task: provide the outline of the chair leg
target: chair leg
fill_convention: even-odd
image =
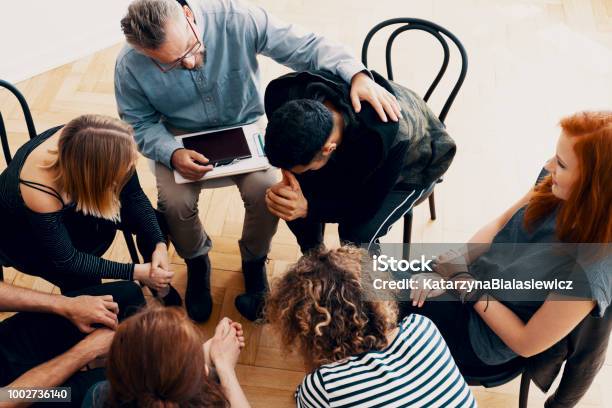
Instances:
[[[519,408],[527,408],[528,404],[529,391],[531,379],[529,374],[527,372],[523,372],[521,376],[520,390],[519,397]]]
[[[404,215],[403,239],[403,246],[404,244],[403,253],[403,259],[409,259],[410,253],[411,236],[412,228],[412,224],[413,216],[412,211],[410,211]]]
[[[140,260],[132,234],[126,231],[123,231],[123,233],[129,253],[133,263],[136,264],[140,263]]]
[[[436,218],[435,198],[434,195],[435,191],[432,191],[428,199],[429,203],[430,216],[432,221],[436,220],[437,216]]]

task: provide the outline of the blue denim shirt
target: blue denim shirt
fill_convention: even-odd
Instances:
[[[189,131],[217,128],[256,121],[264,112],[257,55],[262,54],[295,70],[323,69],[337,74],[349,83],[355,74],[366,68],[351,55],[347,49],[312,33],[300,35],[293,26],[280,22],[261,8],[236,0],[190,0],[189,4],[194,14],[196,27],[206,48],[206,61],[200,68],[193,70],[179,68],[163,74],[149,58],[127,44],[117,57],[115,69],[115,93],[120,117],[134,127],[136,141],[142,154],[171,168],[171,156],[174,151],[182,146],[167,129],[164,122],[173,128]]]

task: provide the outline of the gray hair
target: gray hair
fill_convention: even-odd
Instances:
[[[174,0],[135,0],[128,6],[128,13],[121,19],[121,27],[128,43],[135,47],[145,49],[157,49],[165,42],[166,36],[166,26],[168,21],[173,18],[177,19],[183,17],[183,12],[179,3]]]

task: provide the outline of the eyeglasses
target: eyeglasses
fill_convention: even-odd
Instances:
[[[151,59],[160,70],[161,72],[166,73],[176,68],[181,65],[184,60],[185,59],[193,55],[201,48],[202,44],[198,37],[198,36],[190,20],[186,17],[187,22],[193,33],[196,40],[196,43],[181,57],[175,61],[169,64],[160,64],[159,62],[152,58]]]

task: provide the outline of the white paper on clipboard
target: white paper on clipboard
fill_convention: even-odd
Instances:
[[[250,158],[239,160],[231,164],[219,166],[208,172],[202,178],[196,181],[208,180],[256,171],[265,170],[271,167],[263,150],[264,137],[261,128],[255,123],[245,125],[199,132],[178,136],[175,138],[182,143],[182,139],[187,137],[205,134],[227,129],[242,128],[247,141],[251,156]],[[177,171],[174,171],[174,179],[177,184],[191,183],[195,181],[186,179],[180,175]]]

